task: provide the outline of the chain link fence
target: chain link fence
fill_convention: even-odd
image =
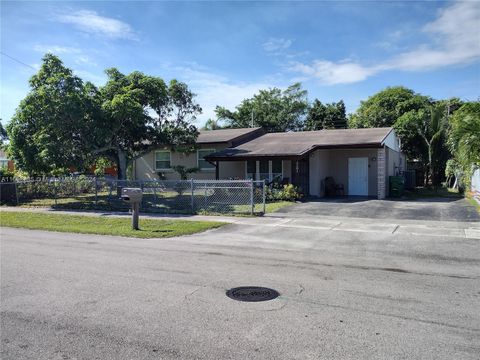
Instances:
[[[265,212],[265,181],[239,180],[170,180],[166,181],[101,179],[81,176],[82,177],[61,178],[8,182],[0,182],[0,200],[1,204],[42,207],[47,206],[59,209],[96,210],[113,211],[128,211],[131,206],[120,199],[122,187],[134,187],[141,188],[143,192],[141,211],[174,214],[261,214]]]

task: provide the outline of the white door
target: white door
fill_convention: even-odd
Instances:
[[[368,196],[368,158],[348,158],[348,195],[353,195]]]

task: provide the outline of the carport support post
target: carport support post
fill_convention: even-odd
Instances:
[[[250,182],[250,195],[251,211],[251,215],[255,214],[254,213],[254,186],[253,179],[251,179]]]
[[[191,211],[193,215],[194,212],[194,182],[193,177],[190,182],[191,184]]]

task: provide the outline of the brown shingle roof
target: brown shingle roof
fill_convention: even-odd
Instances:
[[[221,160],[254,157],[275,157],[302,156],[311,151],[318,148],[362,147],[379,147],[388,134],[391,132],[392,128],[368,128],[366,129],[343,129],[312,131],[299,132],[271,133],[261,136],[236,147],[226,149],[208,156],[209,160]]]
[[[246,128],[230,129],[208,130],[204,130],[200,131],[197,140],[197,144],[208,143],[227,143],[235,140],[246,135],[259,131],[261,128],[255,127],[257,128]]]

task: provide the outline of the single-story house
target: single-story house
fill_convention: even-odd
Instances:
[[[191,175],[194,179],[248,179],[272,181],[276,179],[301,187],[304,193],[311,196],[323,197],[325,193],[325,178],[331,178],[344,195],[371,196],[383,199],[388,193],[388,184],[389,176],[397,175],[405,169],[405,157],[400,148],[400,142],[392,128],[342,129],[298,132],[271,133],[265,134],[261,128],[250,129],[226,129],[201,132],[197,140],[198,150],[196,154],[185,155],[171,151],[166,148],[154,151],[135,161],[135,175],[137,179],[149,179],[158,178],[158,173],[162,171],[165,179],[179,179],[171,170],[172,165],[181,165],[188,167],[200,167],[200,172]]]

